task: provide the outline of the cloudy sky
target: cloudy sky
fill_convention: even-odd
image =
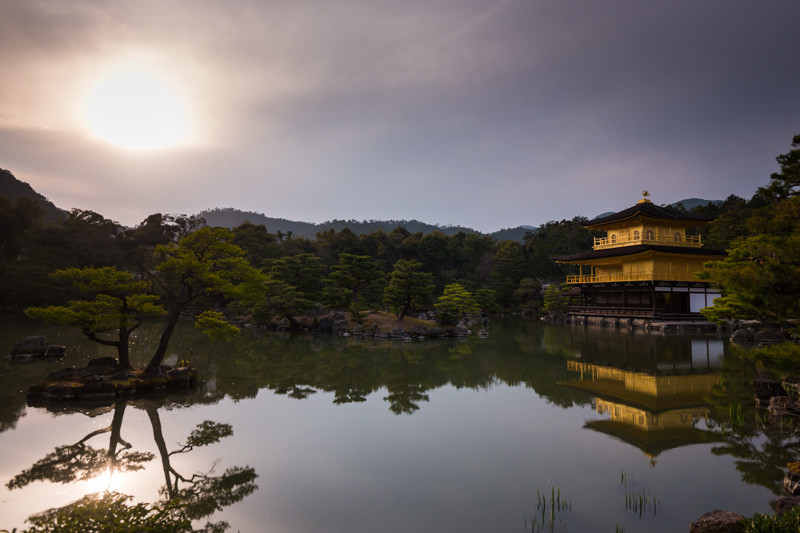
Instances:
[[[749,197],[777,168],[774,157],[789,150],[792,136],[800,132],[800,1],[749,2],[734,0],[343,0],[335,1],[257,0],[0,1],[0,168],[5,168],[62,207],[89,209],[131,226],[153,212],[192,213],[211,207],[234,207],[289,219],[317,222],[333,219],[418,219],[429,223],[465,225],[486,232],[629,207],[648,189],[657,204],[693,197],[723,199],[731,194]]]

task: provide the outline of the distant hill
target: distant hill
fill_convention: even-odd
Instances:
[[[717,205],[721,204],[723,200],[711,200],[696,198],[691,198],[672,203],[666,206],[672,208],[678,208],[681,204],[684,209],[688,211],[699,206],[705,206],[711,203]],[[597,215],[589,220],[594,220],[600,218],[613,214],[614,214],[613,210]]]
[[[9,171],[4,169],[0,169],[0,195],[4,196],[15,202],[22,197],[27,197],[38,201],[47,221],[54,221],[66,218],[67,212],[57,207],[45,197],[37,192],[27,183],[19,180]]]
[[[269,217],[263,214],[250,211],[243,211],[233,208],[214,208],[199,212],[195,216],[204,218],[209,226],[225,227],[232,229],[247,221],[257,225],[264,224],[270,233],[282,232],[287,233],[291,231],[293,235],[314,238],[316,231],[314,223],[292,221],[286,219]]]
[[[335,220],[324,222],[319,224],[271,217],[252,211],[245,211],[229,207],[203,210],[195,215],[205,219],[208,225],[231,228],[236,227],[246,221],[256,224],[264,224],[270,233],[281,232],[285,234],[290,232],[295,236],[314,239],[317,233],[332,229],[338,232],[346,228],[357,234],[366,234],[380,230],[388,233],[398,226],[402,226],[411,233],[421,233],[426,234],[437,231],[449,236],[460,233],[487,235],[473,229],[461,226],[428,224],[417,220],[370,220],[366,221],[348,220]],[[20,181],[8,170],[0,169],[0,195],[5,196],[14,201],[23,196],[38,200],[48,222],[65,218],[68,212],[57,207],[45,197],[37,192],[27,183]],[[522,243],[527,233],[535,233],[539,228],[532,226],[525,225],[512,228],[505,228],[489,234],[497,241],[510,240]],[[709,200],[697,198],[689,198],[668,205],[673,208],[681,204],[687,210],[710,203],[721,204],[722,200]],[[591,220],[613,213],[607,212],[598,215]]]
[[[497,242],[508,240],[519,242],[523,242],[526,234],[530,233],[534,234],[538,231],[537,227],[526,225],[513,228],[508,228],[497,231],[490,234]]]
[[[449,236],[454,235],[460,232],[481,234],[476,230],[466,227],[449,225],[445,226],[425,223],[417,220],[370,220],[366,221],[348,220],[333,220],[317,224],[270,217],[263,214],[250,211],[243,211],[230,207],[205,210],[195,215],[205,219],[208,225],[233,228],[246,221],[256,224],[264,224],[270,233],[283,232],[312,239],[319,233],[333,229],[338,232],[346,228],[357,234],[366,234],[380,230],[388,233],[400,225],[411,233],[421,232],[425,234],[437,231]],[[522,241],[526,231],[531,231],[531,227],[523,227],[501,230],[493,234],[503,236],[498,240],[509,239]]]
[[[669,205],[669,207],[677,208],[681,204],[687,211],[699,206],[705,206],[710,203],[718,205],[724,202],[721,200],[709,200],[697,198],[688,198],[674,203]]]

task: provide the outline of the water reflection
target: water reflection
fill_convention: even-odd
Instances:
[[[128,496],[116,493],[111,496],[99,493],[87,494],[69,506],[49,510],[30,517],[31,522],[40,526],[57,524],[72,517],[97,512],[100,518],[112,508],[126,520],[153,513],[173,525],[185,525],[208,516],[243,499],[257,489],[255,482],[257,475],[253,468],[236,466],[227,469],[221,474],[214,474],[214,463],[204,472],[197,472],[187,475],[178,471],[173,463],[176,456],[189,453],[196,448],[210,446],[233,434],[233,429],[229,424],[207,421],[198,424],[178,447],[171,450],[167,446],[159,413],[159,405],[150,401],[130,401],[118,400],[111,408],[88,408],[61,406],[52,409],[55,414],[73,414],[80,413],[93,417],[111,414],[111,423],[107,426],[90,432],[73,444],[57,445],[54,450],[12,478],[6,485],[9,490],[21,489],[36,481],[64,484],[93,479],[108,480],[109,484],[116,474],[141,470],[156,457],[153,453],[134,450],[132,444],[123,438],[123,419],[128,405],[146,412],[160,460],[165,483],[156,491],[162,498],[151,508],[141,508],[146,504],[127,505]],[[107,448],[95,448],[88,442],[107,433],[109,441]],[[223,531],[228,528],[225,522],[207,523],[204,529],[208,531]]]
[[[619,439],[640,449],[650,460],[651,466],[655,466],[657,457],[666,450],[691,444],[720,441],[719,434],[697,425],[701,420],[706,427],[710,413],[706,397],[721,379],[720,369],[724,358],[724,344],[720,339],[706,338],[699,339],[681,336],[663,337],[633,333],[628,335],[609,335],[607,328],[575,328],[574,359],[566,362],[568,371],[579,374],[577,378],[561,383],[572,388],[589,392],[595,396],[593,403],[597,413],[609,418],[588,420],[584,427]]]
[[[57,479],[97,479],[128,492],[127,478],[149,476],[145,493],[136,493],[137,500],[164,502],[177,495],[189,504],[180,515],[195,520],[240,520],[249,508],[248,527],[269,515],[288,530],[319,530],[334,517],[363,531],[378,523],[394,530],[416,530],[412,525],[442,531],[441,516],[466,516],[462,530],[480,530],[474,521],[485,517],[484,531],[520,509],[529,514],[536,506],[536,491],[552,479],[576,501],[573,519],[589,525],[614,506],[612,486],[596,490],[625,470],[633,479],[647,479],[664,501],[664,514],[659,506],[658,522],[691,504],[694,517],[678,516],[673,523],[683,524],[713,507],[686,487],[686,478],[709,494],[742,493],[735,482],[716,490],[717,479],[693,480],[700,462],[717,477],[727,474],[778,492],[784,466],[800,453],[795,436],[766,433],[752,402],[752,370],[727,353],[727,344],[714,336],[668,335],[589,327],[547,326],[524,320],[496,320],[485,340],[398,342],[308,334],[292,335],[247,330],[231,343],[210,344],[191,327],[178,327],[169,357],[191,360],[203,380],[196,388],[159,403],[136,401],[87,410],[67,409],[82,432],[70,439],[54,433],[42,440],[48,447],[23,455],[7,478],[23,485],[26,476],[44,483],[61,483]],[[29,423],[13,427],[26,411],[23,389],[59,366],[78,365],[104,353],[77,340],[76,348],[62,361],[41,361],[23,365],[0,361],[0,418],[7,442],[36,441],[35,428],[58,426],[58,421],[41,421],[39,409],[29,409]],[[261,474],[259,495],[247,498],[255,489],[255,469],[247,467],[212,470],[215,460],[199,447],[218,454],[219,443],[228,443],[239,461],[255,465]],[[135,340],[134,364],[144,364],[158,339],[145,325]],[[226,436],[226,424],[196,425],[204,418],[233,422],[240,429],[237,438]],[[56,475],[44,468],[60,456],[73,458]],[[84,424],[77,412],[93,416],[103,424]],[[641,454],[660,462],[660,468],[649,469]],[[618,462],[588,460],[600,453]],[[667,521],[661,530],[653,525],[652,531],[676,530]],[[201,447],[198,443],[217,434],[216,441]],[[575,469],[575,457],[586,461]]]
[[[666,450],[686,445],[719,440],[718,435],[710,430],[697,428],[699,420],[707,423],[710,412],[704,398],[720,380],[720,374],[654,375],[576,361],[568,361],[567,368],[581,375],[578,379],[565,384],[597,395],[594,402],[597,414],[608,415],[608,419],[586,421],[585,427],[620,439],[638,448],[649,457],[653,466],[658,455]]]

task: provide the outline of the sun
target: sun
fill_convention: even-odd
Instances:
[[[187,143],[190,138],[189,118],[184,98],[158,73],[137,65],[124,65],[111,70],[97,80],[89,92],[84,108],[83,118],[93,136],[123,148],[133,150],[150,150],[168,148]]]

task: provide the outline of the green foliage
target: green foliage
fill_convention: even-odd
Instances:
[[[232,232],[223,228],[202,227],[177,242],[157,246],[155,252],[162,259],[156,267],[161,276],[161,281],[172,301],[182,305],[201,296],[230,295],[234,293],[236,285],[252,277],[255,271],[245,259],[245,251],[233,243],[234,237]]]
[[[543,293],[543,306],[545,311],[550,312],[559,312],[567,310],[569,301],[566,293],[569,289],[569,287],[565,285],[557,285],[553,284],[546,287]]]
[[[351,314],[350,321],[360,325],[364,325],[366,318],[369,314],[369,312],[363,311],[358,308],[355,303],[350,305],[348,310]]]
[[[780,200],[796,196],[800,190],[800,133],[793,137],[791,145],[794,149],[785,154],[778,155],[776,159],[781,169],[781,172],[771,174],[771,181],[769,185],[759,189],[759,193],[767,197]]]
[[[233,243],[245,250],[247,260],[254,266],[260,266],[265,263],[268,259],[280,257],[281,248],[275,235],[268,233],[266,227],[262,224],[258,225],[246,221],[233,229],[234,237]]]
[[[744,533],[795,533],[800,530],[800,507],[794,507],[780,516],[775,516],[756,513],[750,518],[744,521]]]
[[[380,303],[385,279],[375,260],[368,256],[340,253],[338,265],[333,265],[327,281],[329,284],[323,296],[332,307],[347,308],[351,302],[362,308]]]
[[[32,516],[28,520],[34,525],[20,533],[45,533],[68,532],[103,533],[166,532],[192,532],[191,520],[181,515],[178,501],[152,504],[139,503],[131,506],[127,503],[132,497],[116,492],[102,492],[85,496],[69,505]]]
[[[542,286],[540,282],[533,278],[524,278],[521,279],[517,288],[514,293],[514,299],[518,306],[523,307],[536,307],[542,303]]]
[[[480,312],[480,307],[476,301],[472,293],[468,291],[460,284],[451,284],[445,287],[442,297],[438,298],[434,305],[439,321],[443,324],[452,324],[457,322],[459,318],[466,314],[474,314]]]
[[[390,307],[398,316],[399,320],[403,319],[407,313],[413,309],[418,309],[429,303],[434,286],[432,273],[421,271],[422,265],[419,261],[413,260],[408,261],[400,259],[395,263],[394,268],[389,277],[389,282],[384,290],[384,303]]]
[[[272,279],[282,281],[296,289],[299,297],[312,302],[320,302],[322,297],[322,289],[323,267],[321,258],[310,253],[303,253],[267,261],[267,272]]]
[[[699,276],[721,290],[724,296],[717,299],[714,306],[701,310],[709,320],[718,322],[728,319],[755,319],[773,327],[786,328],[790,320],[800,317],[800,197],[796,196],[768,208],[768,213],[761,213],[748,222],[763,232],[734,241],[725,260],[707,263]]]
[[[504,241],[498,244],[492,267],[491,280],[491,287],[495,291],[498,304],[505,309],[513,306],[515,300],[514,296],[520,281],[525,275],[525,258],[522,246],[518,243],[511,241]]]
[[[28,236],[34,227],[43,223],[44,213],[36,200],[28,197],[20,197],[14,202],[5,196],[0,195],[0,260],[15,258],[21,251]]]
[[[268,277],[260,282],[260,290],[251,292],[251,296],[256,294],[259,298],[252,307],[253,316],[259,319],[271,320],[282,316],[294,321],[293,315],[301,314],[313,307],[313,302],[304,298],[301,292],[291,285],[284,281]]]
[[[800,345],[787,342],[761,347],[745,352],[743,355],[756,363],[763,368],[776,372],[780,375],[800,375]]]
[[[117,347],[120,366],[130,367],[128,341],[131,332],[138,328],[145,317],[165,315],[165,311],[158,303],[158,296],[148,293],[148,283],[135,279],[132,274],[111,267],[87,268],[72,268],[54,272],[51,277],[63,284],[70,284],[87,299],[74,300],[65,306],[32,307],[25,310],[26,315],[54,324],[64,326],[78,326],[88,338],[101,344]],[[116,340],[101,338],[96,334],[111,331],[116,332]]]
[[[187,451],[192,448],[205,446],[219,442],[223,438],[233,435],[233,429],[231,425],[226,423],[222,423],[206,420],[199,424],[192,430],[182,451]]]
[[[474,293],[475,302],[479,305],[482,313],[486,314],[499,311],[500,307],[496,299],[496,294],[494,290],[488,289],[477,289]]]
[[[584,227],[589,221],[584,217],[576,217],[571,220],[551,221],[538,227],[537,231],[528,235],[525,242],[525,248],[529,263],[526,274],[527,276],[551,282],[562,282],[568,274],[574,273],[575,266],[555,263],[553,258],[582,252],[591,249],[593,242],[593,237],[601,235],[596,231],[587,231]]]
[[[191,304],[207,307],[214,301],[224,304],[227,299],[241,298],[245,296],[243,288],[253,286],[264,276],[245,260],[245,251],[234,243],[234,233],[224,228],[202,227],[176,242],[157,246],[155,251],[160,259],[155,280],[162,289],[163,297],[169,304],[169,320],[163,332],[155,353],[148,364],[149,368],[158,367],[163,359],[170,339],[182,311]],[[206,317],[211,324],[212,315]],[[223,331],[217,327],[212,330]]]
[[[776,158],[782,170],[771,175],[771,184],[758,190],[766,205],[755,211],[747,218],[746,224],[749,234],[732,241],[725,260],[705,264],[705,270],[698,276],[721,290],[723,296],[715,300],[715,306],[701,310],[711,320],[718,322],[728,319],[756,319],[767,325],[787,330],[793,326],[793,321],[800,318],[800,197],[797,193],[800,186],[800,134],[793,138],[793,150]]]
[[[221,312],[207,310],[199,314],[195,319],[195,327],[202,330],[205,335],[212,341],[223,341],[230,340],[239,333],[239,328],[229,323],[225,317]]]

